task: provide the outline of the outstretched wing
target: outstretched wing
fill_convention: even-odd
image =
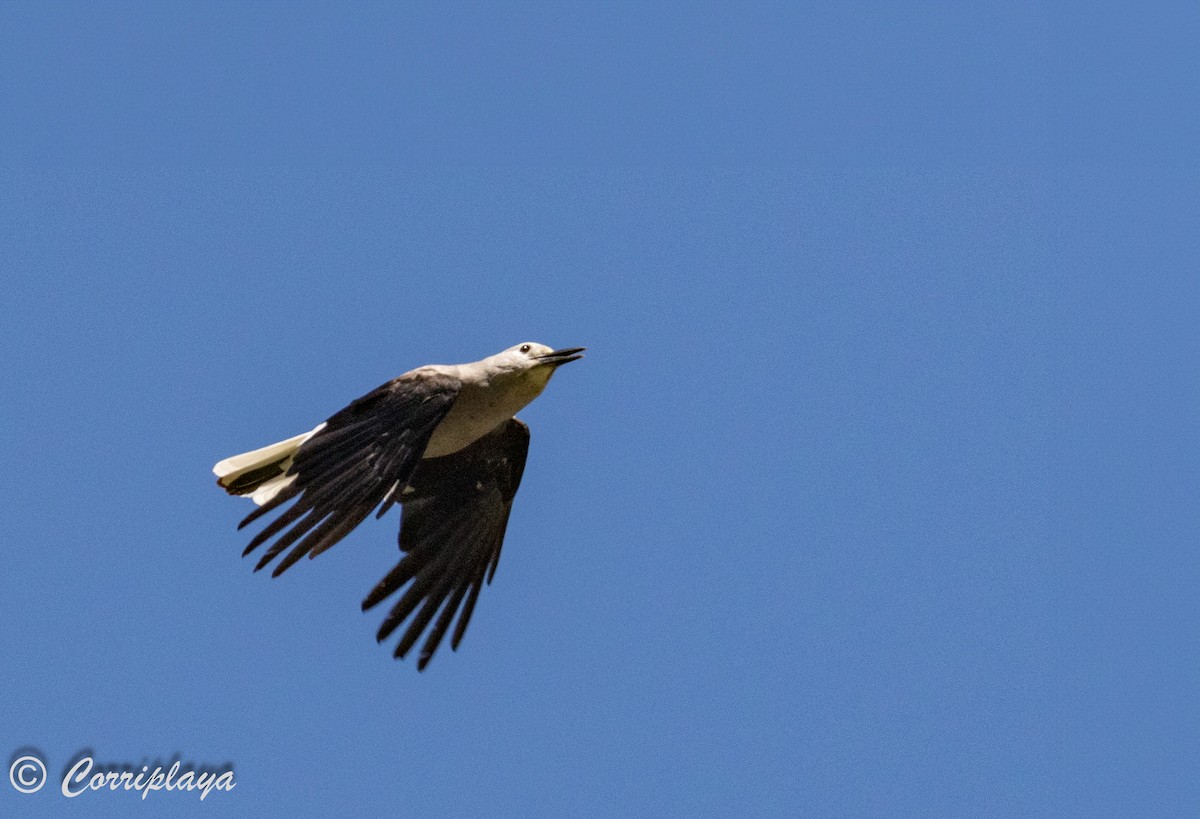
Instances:
[[[376,638],[381,642],[415,612],[393,656],[403,658],[437,615],[421,649],[417,668],[422,671],[435,652],[461,605],[450,647],[456,650],[465,632],[485,577],[490,584],[496,568],[509,515],[524,469],[530,437],[527,425],[514,418],[457,453],[421,462],[402,497],[403,512],[398,544],[405,555],[371,592],[361,604],[366,611],[412,581],[380,627]]]
[[[296,497],[297,501],[256,535],[245,549],[245,555],[278,535],[254,569],[262,569],[289,546],[296,544],[271,573],[277,576],[306,554],[313,557],[337,543],[382,503],[380,515],[398,499],[396,495],[408,483],[435,428],[448,412],[462,384],[454,377],[419,369],[391,380],[334,415],[297,450],[287,475],[296,479],[240,522],[239,529]]]

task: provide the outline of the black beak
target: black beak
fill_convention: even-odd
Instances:
[[[583,357],[581,354],[586,348],[582,347],[566,348],[557,350],[544,354],[538,358],[539,362],[549,364],[556,367],[569,362],[577,360]]]

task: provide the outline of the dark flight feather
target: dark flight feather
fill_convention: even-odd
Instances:
[[[356,400],[327,420],[324,427],[299,447],[286,474],[297,476],[294,482],[245,518],[239,528],[295,499],[294,503],[250,541],[244,555],[278,536],[256,566],[257,572],[290,546],[296,544],[272,572],[277,576],[305,555],[312,557],[333,546],[383,502],[395,484],[405,485],[413,475],[433,431],[448,412],[462,385],[456,378],[420,370],[394,379]]]
[[[404,490],[397,491],[403,512],[398,544],[404,556],[364,599],[363,610],[371,608],[409,584],[380,627],[377,637],[381,642],[409,618],[409,623],[394,652],[397,658],[405,657],[433,621],[420,653],[418,669],[423,670],[435,652],[458,610],[458,617],[450,647],[456,650],[465,632],[486,574],[489,584],[496,567],[513,500],[523,473],[530,439],[528,427],[514,417],[459,452],[420,462]]]
[[[253,493],[258,487],[270,480],[281,475],[285,472],[284,464],[289,456],[285,456],[272,463],[250,470],[239,475],[227,483],[222,479],[218,480],[218,485],[231,495],[245,495]]]

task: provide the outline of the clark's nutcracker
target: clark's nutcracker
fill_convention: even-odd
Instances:
[[[510,511],[524,469],[530,430],[513,415],[539,395],[559,365],[580,359],[583,348],[554,349],[538,343],[524,343],[470,364],[424,366],[403,374],[358,399],[310,431],[266,447],[222,460],[213,467],[220,486],[233,495],[248,495],[259,507],[239,523],[239,529],[295,498],[295,502],[252,539],[243,554],[277,537],[256,565],[258,571],[291,546],[271,574],[277,576],[305,555],[311,558],[328,549],[377,509],[377,519],[398,501],[402,508],[399,548],[405,555],[365,598],[361,607],[367,611],[412,581],[380,627],[376,639],[382,641],[415,612],[393,655],[402,659],[441,610],[422,647],[417,668],[424,670],[462,604],[450,645],[456,650],[466,629],[485,576],[489,584],[495,572]]]

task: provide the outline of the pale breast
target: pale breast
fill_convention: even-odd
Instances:
[[[434,431],[423,457],[430,458],[451,454],[467,446],[510,418],[540,394],[548,381],[549,372],[543,378],[539,372],[535,371],[516,377],[492,381],[486,386],[464,384],[450,411]]]

